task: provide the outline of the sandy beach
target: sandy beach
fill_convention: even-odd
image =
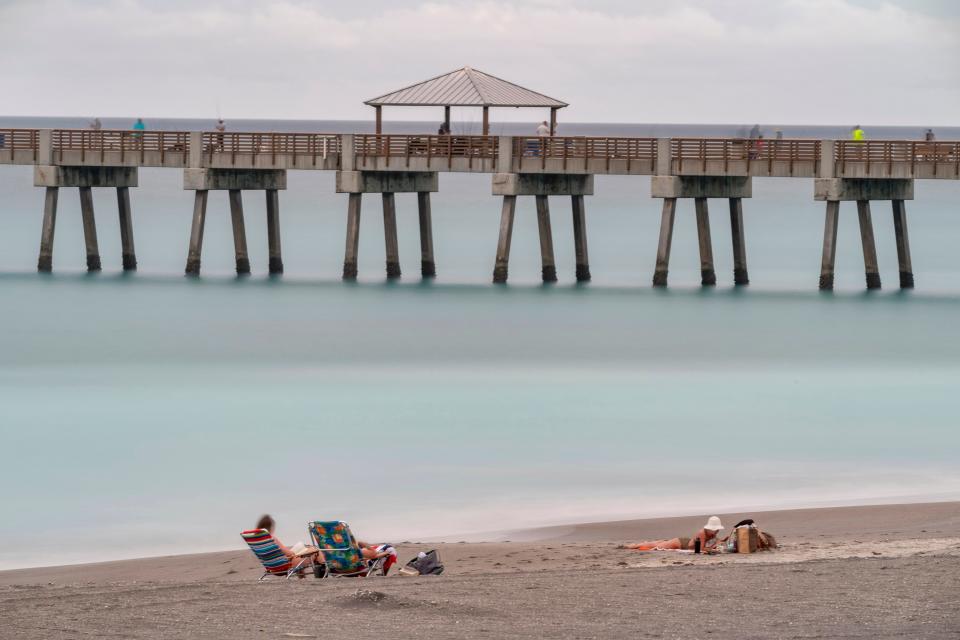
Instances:
[[[249,550],[0,572],[0,616],[3,638],[274,638],[342,636],[352,638],[680,638],[707,637],[770,638],[957,638],[960,632],[960,502],[719,514],[728,526],[749,515],[779,539],[780,550],[749,555],[725,554],[706,556],[666,552],[634,552],[616,548],[621,542],[691,533],[703,523],[704,516],[596,523],[521,531],[508,542],[474,543],[405,542],[398,545],[402,563],[421,550],[437,547],[447,568],[443,576],[410,578],[392,574],[386,578],[255,582],[261,571]]]

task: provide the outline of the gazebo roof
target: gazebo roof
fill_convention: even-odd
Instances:
[[[568,106],[568,104],[475,69],[465,67],[366,101],[368,106],[458,106],[481,107],[539,107],[560,108]]]

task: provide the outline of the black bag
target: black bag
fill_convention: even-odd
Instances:
[[[422,558],[419,555],[406,563],[406,567],[409,567],[415,570],[421,575],[439,575],[443,572],[444,567],[436,550],[426,551]]]

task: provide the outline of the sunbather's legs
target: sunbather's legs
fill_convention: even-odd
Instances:
[[[677,550],[681,549],[681,540],[678,538],[674,538],[670,539],[647,541],[624,545],[624,548],[628,549],[646,551],[657,549],[670,550]]]

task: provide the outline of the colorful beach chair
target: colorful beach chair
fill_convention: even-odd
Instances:
[[[273,536],[266,529],[256,529],[241,532],[242,537],[264,567],[264,573],[257,581],[262,581],[269,576],[274,576],[288,579],[307,567],[303,566],[310,560],[305,557],[294,563],[282,552]]]
[[[387,563],[389,556],[370,561],[364,560],[359,546],[348,525],[340,521],[316,521],[308,523],[308,530],[314,546],[318,548],[327,565],[324,577],[366,577],[378,574],[385,575],[389,567]]]

